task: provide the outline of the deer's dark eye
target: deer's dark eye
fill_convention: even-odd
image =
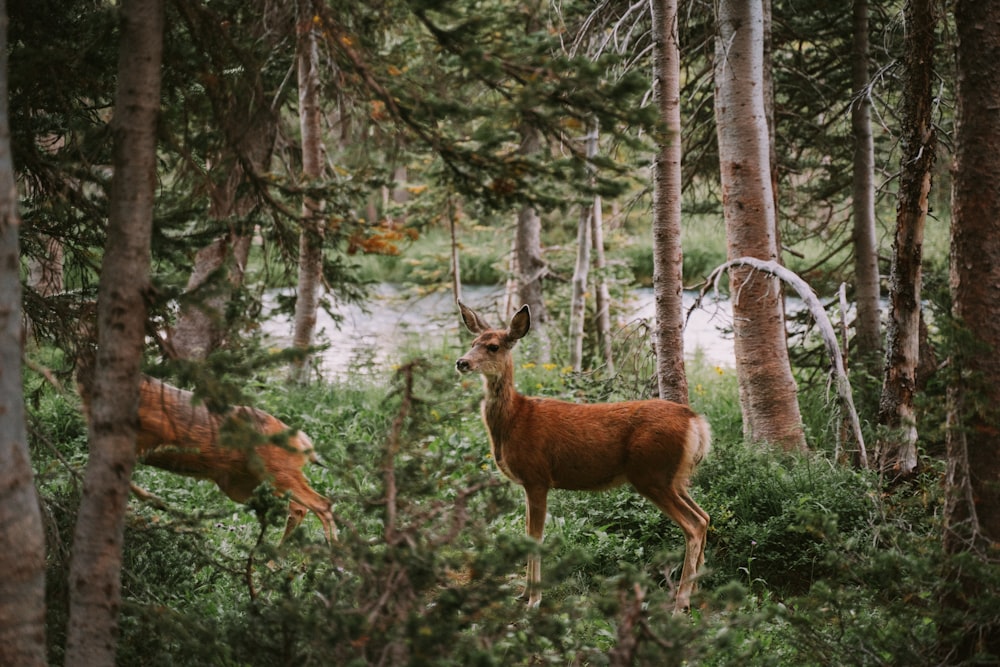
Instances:
[[[487,349],[492,353],[498,352],[500,348],[500,346],[496,344],[489,344],[488,346],[487,344]]]

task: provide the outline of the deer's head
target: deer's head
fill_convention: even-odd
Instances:
[[[508,329],[497,329],[488,324],[483,317],[463,304],[459,303],[462,319],[466,327],[477,336],[470,350],[456,362],[456,369],[462,373],[479,372],[488,377],[501,375],[512,369],[511,350],[517,341],[524,337],[530,329],[530,311],[526,304],[513,316]]]

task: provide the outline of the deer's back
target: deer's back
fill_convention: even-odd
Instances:
[[[686,406],[658,399],[599,404],[574,403],[550,399],[520,397],[520,407],[511,417],[507,428],[491,429],[494,439],[501,432],[499,448],[510,476],[522,484],[537,484],[555,488],[596,490],[617,485],[629,480],[636,471],[662,470],[675,471],[681,467],[690,423],[697,416]]]
[[[286,447],[268,442],[260,444],[246,443],[249,438],[234,437],[231,443],[222,437],[226,420],[241,420],[239,426],[233,429],[249,428],[253,432],[250,437],[272,436],[290,431],[284,423],[262,411],[247,407],[236,407],[224,414],[214,413],[200,403],[194,403],[192,393],[145,377],[141,387],[139,407],[139,434],[137,440],[137,453],[144,463],[185,475],[215,480],[235,500],[244,502],[265,477],[275,478],[276,486],[287,486],[281,482],[289,475],[298,474],[311,452],[312,444],[302,433],[289,434]]]

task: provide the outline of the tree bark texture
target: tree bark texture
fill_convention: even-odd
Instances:
[[[177,357],[188,359],[202,359],[224,343],[227,333],[226,310],[234,289],[241,287],[252,238],[252,229],[247,218],[258,203],[258,174],[268,171],[277,134],[277,117],[271,106],[271,97],[264,92],[259,73],[248,68],[237,80],[223,79],[233,87],[220,86],[207,88],[206,92],[213,104],[225,145],[209,166],[210,218],[228,222],[228,231],[197,252],[175,325],[170,333],[170,342]],[[186,11],[183,2],[179,7],[188,22],[195,24],[205,18]],[[242,101],[232,105],[234,98]]]
[[[1000,298],[1000,189],[996,186],[1000,167],[1000,17],[1000,4],[978,0],[958,0],[955,4],[957,94],[954,165],[952,187],[950,286],[953,312],[959,335],[951,355],[946,440],[947,469],[945,485],[944,546],[951,553],[971,552],[988,563],[995,563],[996,545],[1000,543]],[[992,628],[981,625],[973,633],[959,627],[951,636],[963,637],[951,657],[953,664],[980,664],[975,658],[984,654],[1000,655],[1000,629],[994,621]],[[942,601],[954,609],[958,618],[968,617],[968,607],[983,595],[982,583],[959,566],[951,574],[957,581],[954,594]],[[956,628],[945,628],[943,635]]]
[[[914,400],[919,353],[919,327],[921,311],[922,249],[936,147],[936,136],[932,121],[933,93],[933,57],[937,19],[935,0],[908,0],[905,8],[903,125],[902,160],[896,212],[897,217],[890,276],[889,313],[884,374],[878,421],[882,429],[876,456],[879,470],[894,477],[908,477],[917,470],[917,432]]]
[[[681,237],[681,140],[679,50],[677,0],[657,0],[652,3],[654,40],[654,91],[661,127],[654,167],[652,232],[654,268],[655,337],[658,391],[661,398],[684,404],[688,403],[688,388],[684,363],[683,264]]]
[[[605,371],[608,376],[613,376],[615,372],[612,344],[612,340],[610,316],[610,295],[606,273],[606,264],[604,244],[602,199],[599,195],[595,195],[593,205],[591,241],[593,246],[596,290],[595,302],[596,318]]]
[[[173,351],[179,358],[197,360],[203,359],[224,342],[227,333],[224,312],[232,290],[242,283],[251,244],[251,236],[237,233],[230,233],[217,239],[198,250],[195,255],[177,323],[171,333],[170,339]]]
[[[1000,191],[996,182],[1000,169],[1000,74],[1000,8],[996,3],[958,0],[955,11],[957,34],[958,96],[955,163],[952,187],[951,264],[950,283],[954,316],[961,331],[952,359],[947,439],[948,467],[946,514],[946,544],[952,552],[987,543],[1000,544]]]
[[[769,163],[769,142],[762,86],[763,16],[761,0],[722,0],[718,6],[718,30],[715,58],[715,102],[728,256],[731,260],[745,256],[777,262],[774,204]],[[745,267],[730,272],[734,324],[736,365],[745,436],[750,440],[771,442],[790,450],[806,447],[797,397],[797,387],[791,371],[786,341],[781,288],[776,278]]]
[[[551,356],[547,327],[548,317],[543,294],[543,279],[547,272],[547,265],[542,256],[541,237],[541,220],[534,206],[525,205],[518,214],[515,242],[518,294],[521,305],[528,305],[531,312],[533,331],[538,334],[538,361],[546,364]],[[540,138],[538,129],[526,124],[522,128],[522,140],[519,150],[522,155],[530,155],[540,151]]]
[[[582,207],[578,222],[577,247],[577,254],[572,281],[572,287],[569,337],[570,349],[570,364],[575,372],[581,372],[583,363],[583,344],[586,314],[586,302],[590,263],[591,238],[593,209],[591,205]]]
[[[7,25],[6,0],[0,0],[0,569],[4,573],[0,577],[0,665],[29,666],[46,665],[45,620],[45,545],[41,515],[28,450],[22,382],[22,333],[20,268],[18,238],[20,223],[10,141],[7,74]]]
[[[880,281],[876,224],[874,174],[874,144],[871,126],[871,114],[869,65],[868,0],[853,0],[852,84],[855,96],[851,108],[851,122],[854,141],[852,198],[855,295],[857,314],[855,321],[855,348],[858,357],[874,376],[881,349],[880,296]]]
[[[323,175],[323,146],[321,128],[321,112],[319,104],[319,70],[317,36],[310,2],[304,0],[300,2],[298,34],[298,74],[300,125],[304,182],[308,186],[315,185]],[[307,195],[303,203],[299,250],[298,280],[295,306],[293,344],[296,348],[306,349],[313,344],[322,275],[323,242],[324,238],[323,202]],[[299,369],[306,369],[304,362]]]
[[[145,328],[150,262],[150,245],[156,177],[156,125],[160,102],[160,73],[163,39],[164,9],[162,0],[124,0],[121,5],[122,34],[118,67],[119,73],[112,126],[114,175],[111,194],[108,233],[98,290],[98,342],[88,430],[90,451],[75,531],[69,577],[70,603],[65,664],[72,665],[114,665],[121,600],[120,576],[125,513],[134,462],[140,370]]]
[[[581,207],[578,223],[577,246],[577,255],[572,282],[572,288],[570,322],[570,364],[576,373],[582,371],[583,357],[583,345],[586,316],[586,306],[591,258],[594,210],[594,200],[589,204]],[[593,159],[597,155],[599,126],[594,122],[585,139],[587,157]]]

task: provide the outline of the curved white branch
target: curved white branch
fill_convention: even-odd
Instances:
[[[854,437],[858,445],[861,464],[865,469],[869,467],[866,449],[858,415],[854,404],[852,391],[834,328],[823,306],[810,286],[798,275],[777,263],[750,257],[741,257],[726,262],[713,270],[707,281],[705,289],[710,285],[718,292],[721,276],[732,268],[743,266],[769,274],[783,281],[794,289],[807,307],[817,326],[833,364],[836,380],[837,393],[848,415]]]

